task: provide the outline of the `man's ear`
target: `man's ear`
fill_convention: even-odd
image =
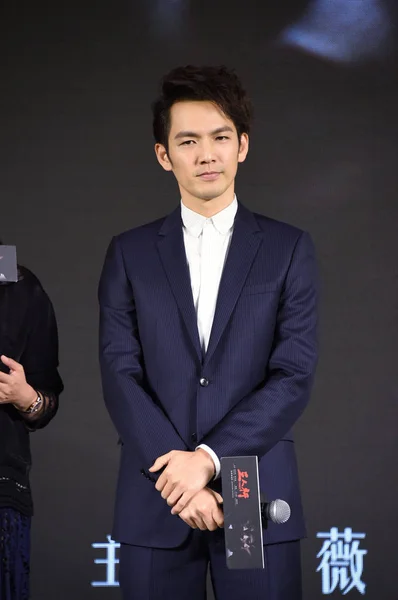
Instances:
[[[249,147],[249,137],[247,133],[243,133],[240,138],[240,142],[238,156],[238,162],[241,162],[240,163],[244,162],[248,153]]]
[[[171,161],[168,156],[167,150],[163,144],[157,143],[154,148],[157,159],[161,166],[167,171],[172,171],[173,167]]]

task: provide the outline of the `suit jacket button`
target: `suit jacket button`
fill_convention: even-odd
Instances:
[[[205,378],[201,378],[199,382],[202,387],[207,387],[209,384],[209,380]]]
[[[141,469],[140,472],[145,478],[148,478],[147,472],[143,469]]]
[[[194,443],[198,442],[197,441],[197,435],[196,433],[192,433],[191,436],[191,441]]]

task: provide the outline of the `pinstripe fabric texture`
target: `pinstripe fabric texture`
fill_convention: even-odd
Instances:
[[[255,455],[259,456],[261,488],[268,499],[281,498],[289,502],[292,509],[291,519],[283,526],[269,525],[264,534],[265,544],[302,538],[305,533],[293,439],[291,429],[308,402],[317,358],[316,329],[317,278],[313,245],[309,235],[291,226],[252,213],[239,203],[231,244],[221,280],[212,330],[206,355],[202,355],[183,240],[180,207],[166,218],[121,234],[112,240],[107,253],[99,287],[100,315],[100,364],[105,402],[121,440],[121,460],[116,500],[114,537],[121,542],[158,548],[177,547],[187,538],[189,527],[173,515],[155,488],[147,470],[158,456],[173,449],[190,450],[204,442],[220,456]]]
[[[209,563],[212,583],[217,600],[301,600],[301,574],[300,541],[267,545],[264,552],[265,569],[229,570],[226,565],[223,532],[204,532],[197,530],[191,534],[188,542],[175,549],[161,549],[122,544],[120,552],[120,564],[119,577],[122,596],[125,600],[206,600],[206,571]]]

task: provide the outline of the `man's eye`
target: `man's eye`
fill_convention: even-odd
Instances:
[[[222,141],[229,139],[228,136],[219,136],[215,139]]]
[[[187,140],[183,142],[182,141],[181,145],[190,145],[194,143],[194,140]]]

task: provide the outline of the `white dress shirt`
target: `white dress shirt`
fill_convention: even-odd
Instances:
[[[200,341],[204,354],[208,347],[215,311],[219,287],[224,266],[231,240],[235,216],[238,208],[236,196],[231,204],[211,218],[207,218],[189,209],[181,201],[181,213],[183,224],[183,233],[185,249],[189,269],[193,299],[197,317],[197,322]],[[212,458],[215,466],[215,478],[220,475],[220,460],[213,450],[206,445],[202,444],[197,447],[202,448],[208,452]]]

